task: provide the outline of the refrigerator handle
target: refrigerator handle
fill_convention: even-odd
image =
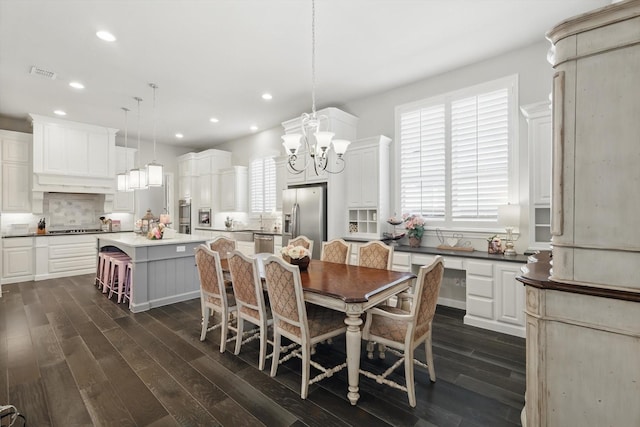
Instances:
[[[291,237],[292,239],[297,237],[299,233],[299,220],[298,215],[299,211],[299,207],[298,203],[294,203],[293,207],[292,208],[292,224]]]

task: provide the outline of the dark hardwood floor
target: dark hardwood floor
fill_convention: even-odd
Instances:
[[[520,425],[520,412],[524,404],[525,378],[525,343],[522,339],[463,325],[462,311],[439,306],[434,323],[434,360],[437,382],[432,384],[425,369],[416,367],[416,408],[409,407],[405,393],[363,377],[359,380],[361,397],[357,406],[351,406],[346,398],[346,370],[311,386],[308,399],[300,400],[300,362],[292,359],[281,366],[275,379],[269,376],[270,360],[263,372],[257,369],[258,341],[244,345],[239,356],[233,356],[233,341],[223,355],[219,351],[219,331],[210,332],[204,342],[200,342],[200,307],[197,299],[136,314],[108,299],[93,284],[93,278],[89,275],[2,286],[4,293],[0,301],[0,405],[13,404],[26,418],[28,426],[83,426],[90,425],[141,426],[347,426],[509,426]],[[344,339],[318,347],[316,359],[329,363],[344,359]],[[368,361],[363,352],[362,365],[369,370],[382,371],[395,359],[390,353],[385,360]],[[404,372],[400,367],[395,378],[403,381]],[[417,356],[424,360],[423,350]]]

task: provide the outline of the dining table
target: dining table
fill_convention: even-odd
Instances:
[[[361,316],[366,310],[384,302],[393,296],[409,288],[416,275],[410,272],[401,272],[383,269],[376,269],[347,264],[335,263],[312,259],[306,270],[300,271],[301,282],[306,302],[343,312],[346,316],[344,321],[347,326],[346,337],[346,359],[348,374],[348,390],[347,397],[353,406],[359,399],[359,384],[361,345],[362,336],[361,327],[363,321]],[[272,254],[256,254],[261,277],[264,279],[264,271],[263,264]],[[226,259],[221,259],[221,266],[223,270],[228,270],[228,264]]]

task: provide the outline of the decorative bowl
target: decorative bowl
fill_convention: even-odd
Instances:
[[[302,258],[297,259],[293,259],[285,255],[283,255],[283,259],[287,262],[293,265],[297,265],[299,267],[300,271],[306,271],[310,262],[310,257],[306,256]]]

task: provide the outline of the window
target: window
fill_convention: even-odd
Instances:
[[[253,160],[250,166],[250,204],[251,213],[255,213],[259,214],[274,211],[276,203],[276,171],[274,159],[272,157]]]
[[[485,228],[495,226],[497,219],[497,205],[506,204],[510,199],[510,191],[516,191],[517,176],[512,162],[515,161],[517,106],[516,93],[517,75],[448,94],[401,106],[396,109],[396,117],[399,146],[399,200],[402,213],[419,213],[429,221],[440,226]]]

